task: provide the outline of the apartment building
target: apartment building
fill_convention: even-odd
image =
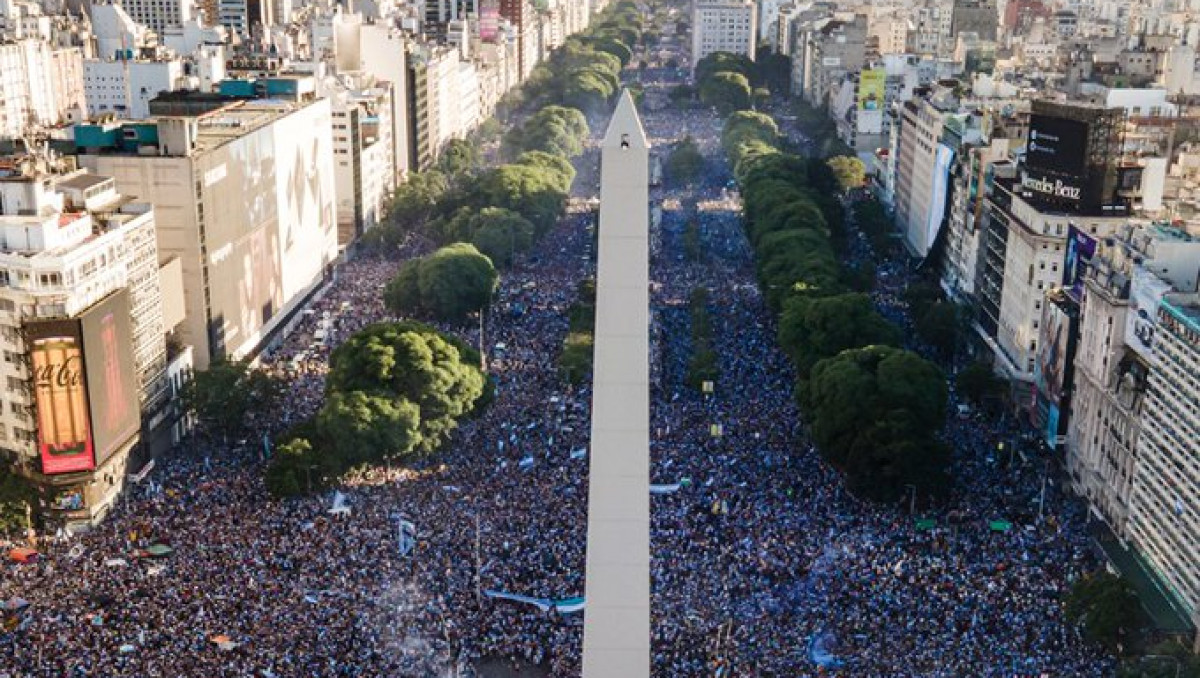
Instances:
[[[704,57],[715,52],[727,52],[744,55],[753,60],[756,54],[758,26],[758,5],[751,0],[697,0],[692,7],[692,43],[691,47],[692,69]]]
[[[166,336],[153,207],[118,194],[113,179],[72,169],[70,163],[31,157],[0,161],[0,343],[6,400],[0,407],[0,447],[19,473],[39,488],[42,512],[51,525],[72,529],[96,523],[112,506],[131,463],[131,453],[166,402]]]

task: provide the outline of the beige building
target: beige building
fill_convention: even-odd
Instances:
[[[1200,410],[1197,406],[1197,395],[1200,391],[1200,295],[1193,294],[1166,294],[1159,303],[1152,350],[1154,361],[1148,380],[1141,420],[1141,432],[1137,445],[1137,463],[1133,481],[1128,524],[1132,541],[1175,601],[1179,603],[1194,625],[1200,625],[1200,539],[1195,538],[1200,534],[1200,457],[1197,446],[1200,439]]]
[[[325,171],[333,165],[330,103],[325,99],[300,101],[258,100],[225,103],[200,115],[156,118],[143,122],[76,126],[75,132],[80,164],[114,179],[121,192],[152,202],[158,213],[158,251],[163,260],[177,256],[181,263],[187,313],[180,330],[182,342],[195,348],[195,366],[201,370],[217,357],[241,358],[253,354],[324,280],[338,254],[334,172]]]
[[[40,511],[50,527],[72,528],[93,523],[107,513],[123,484],[133,449],[165,407],[167,351],[153,208],[117,193],[113,179],[72,169],[71,163],[27,157],[9,160],[8,175],[0,180],[0,343],[4,359],[0,367],[6,385],[4,402],[0,407],[0,447],[11,464],[40,489]]]
[[[758,28],[756,3],[751,0],[695,0],[692,11],[692,43],[691,48],[692,68],[707,55],[721,51],[744,55],[753,60],[756,52]]]

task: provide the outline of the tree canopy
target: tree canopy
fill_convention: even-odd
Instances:
[[[834,174],[842,191],[846,191],[860,187],[865,183],[866,171],[862,161],[852,156],[837,156],[829,159],[827,163]]]
[[[751,90],[749,80],[742,74],[728,71],[721,71],[702,81],[699,88],[699,96],[702,103],[714,107],[720,115],[727,116],[736,111],[748,109],[751,104]]]
[[[208,369],[196,372],[191,380],[185,383],[181,393],[182,406],[196,418],[206,422],[214,430],[225,435],[235,435],[243,432],[255,417],[270,412],[282,394],[282,381],[266,371],[251,368],[248,361],[229,361],[221,359],[211,362]]]
[[[1067,594],[1064,603],[1067,616],[1083,627],[1084,636],[1090,641],[1104,646],[1108,651],[1116,653],[1122,645],[1128,645],[1134,634],[1144,624],[1144,613],[1130,584],[1122,577],[1103,571],[1097,571],[1078,580]]]
[[[877,313],[869,295],[857,293],[846,293],[826,297],[793,296],[785,300],[779,326],[779,344],[792,359],[803,376],[820,360],[835,356],[843,350],[872,345],[897,346],[901,341],[900,331]]]
[[[813,438],[824,457],[847,474],[847,482],[855,492],[880,501],[894,501],[903,495],[906,484],[916,485],[920,496],[940,496],[946,491],[949,450],[933,436],[943,423],[947,396],[944,378],[938,368],[914,353],[887,346],[872,346],[844,351],[815,365],[807,382],[802,382],[801,401],[811,416]]]
[[[439,319],[454,322],[462,322],[470,313],[480,310],[489,304],[498,282],[498,275],[490,259],[469,243],[456,243],[442,248],[427,256],[404,264],[394,279],[385,287],[384,300],[389,309],[400,314],[427,312]],[[509,224],[516,223],[500,214],[497,219],[505,218]]]
[[[671,181],[684,185],[690,184],[702,175],[705,164],[705,160],[695,140],[690,136],[686,136],[676,144],[667,158],[665,165],[666,174]]]

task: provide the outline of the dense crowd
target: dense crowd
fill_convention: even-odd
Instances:
[[[375,469],[346,479],[336,500],[328,496],[281,502],[268,500],[261,481],[262,447],[254,440],[232,450],[199,438],[160,463],[110,520],[85,536],[37,544],[45,557],[31,565],[4,564],[0,600],[20,597],[31,603],[19,627],[0,637],[0,678],[95,676],[473,676],[479,658],[495,659],[554,676],[579,675],[582,616],[487,597],[490,590],[553,600],[583,595],[589,389],[566,387],[554,367],[579,281],[594,273],[590,213],[572,212],[505,276],[483,327],[445,327],[484,349],[498,398],[481,416],[464,422],[449,448],[416,467]],[[807,442],[792,397],[793,371],[775,345],[773,323],[755,286],[751,258],[716,141],[720,123],[710,112],[667,110],[646,114],[647,133],[660,145],[685,130],[698,139],[712,165],[701,186],[657,191],[666,209],[652,260],[652,482],[671,489],[652,497],[653,676],[1100,676],[1112,671],[1109,661],[1082,644],[1061,617],[1060,595],[1072,577],[1093,566],[1074,506],[1043,482],[1045,464],[1008,459],[992,451],[1015,432],[990,420],[953,418],[946,434],[956,447],[959,486],[931,529],[918,529],[906,506],[873,506],[854,500]],[[379,292],[396,270],[397,256],[350,261],[264,363],[290,380],[287,401],[258,428],[271,435],[312,414],[321,403],[329,348],[369,323],[389,318]],[[709,396],[684,385],[691,338],[687,300],[697,286],[708,289],[721,376]],[[911,272],[890,264],[875,297],[903,322],[899,292]],[[696,261],[683,256],[683,223],[699,219],[704,256]],[[595,192],[594,151],[580,159],[579,195]],[[160,559],[134,556],[154,543],[174,550]],[[415,239],[402,247],[400,258],[429,250],[430,244]],[[401,525],[415,525],[416,546],[406,550]],[[1012,521],[1010,532],[990,531],[988,520]],[[329,512],[344,500],[350,513]]]

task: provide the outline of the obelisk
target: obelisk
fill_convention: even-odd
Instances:
[[[649,562],[649,296],[648,283],[649,145],[630,92],[622,92],[602,143],[597,282],[586,569],[586,599],[583,652],[583,678],[649,678],[650,672]]]

